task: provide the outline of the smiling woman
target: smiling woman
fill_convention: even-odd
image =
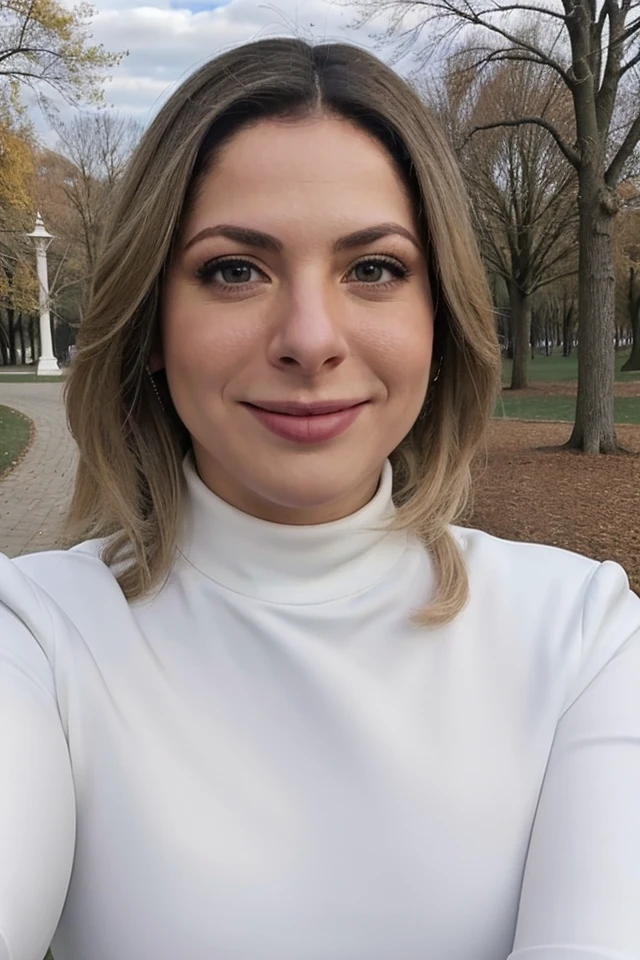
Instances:
[[[428,270],[409,194],[382,144],[343,119],[321,117],[303,122],[264,121],[240,131],[225,146],[188,209],[164,282],[162,333],[153,366],[165,369],[175,407],[191,438],[201,478],[230,504],[268,520],[301,524],[325,522],[351,514],[370,500],[379,482],[380,464],[407,437],[424,404],[432,360],[433,310]],[[358,231],[343,229],[369,220],[380,221]],[[232,225],[252,222],[253,229]]]
[[[637,960],[640,955],[640,606],[621,568],[541,546],[505,542],[454,525],[468,491],[469,468],[493,409],[501,369],[492,308],[456,166],[446,141],[414,92],[386,64],[354,47],[273,38],[244,46],[209,62],[176,92],[147,131],[114,207],[66,391],[67,413],[80,453],[70,518],[80,543],[67,551],[0,561],[0,768],[11,788],[0,792],[0,960],[40,960],[52,934],[55,960],[507,960]]]

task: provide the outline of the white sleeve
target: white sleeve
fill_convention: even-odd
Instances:
[[[28,604],[53,647],[51,620],[25,577],[10,569],[8,560],[2,556],[0,567],[0,746],[0,960],[43,960],[62,912],[70,878],[75,842],[75,798],[69,752],[58,708],[53,672],[43,648],[10,601],[13,585],[18,585],[17,610]]]
[[[615,563],[604,563],[596,569],[585,600],[582,658],[568,701],[558,723],[534,823],[526,866],[512,960],[640,960],[640,600],[629,590],[626,575]]]

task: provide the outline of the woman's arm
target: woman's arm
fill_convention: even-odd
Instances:
[[[512,960],[640,960],[640,600],[630,592],[624,572],[616,564],[601,564],[591,582],[584,613],[584,644],[580,671],[558,726],[540,798],[527,861]]]
[[[0,602],[0,960],[42,960],[58,923],[66,896],[73,859],[75,836],[75,801],[70,759],[57,704],[53,675],[47,656],[23,621],[4,604]]]

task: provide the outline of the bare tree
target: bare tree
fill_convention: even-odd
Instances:
[[[579,227],[579,365],[576,419],[569,446],[590,453],[609,453],[618,450],[614,425],[614,327],[615,305],[612,230],[619,203],[617,186],[624,177],[640,141],[640,0],[456,0],[355,0],[360,13],[354,25],[360,27],[382,14],[388,15],[388,26],[380,39],[383,44],[398,41],[397,58],[413,51],[421,70],[430,59],[474,37],[476,71],[500,62],[515,60],[537,64],[564,84],[572,99],[574,116],[574,140],[568,139],[552,120],[537,113],[511,118],[499,117],[484,127],[537,125],[553,137],[567,162],[577,171]],[[529,40],[522,29],[536,20],[542,41]]]
[[[58,136],[57,152],[67,161],[67,171],[63,181],[63,189],[69,204],[76,216],[77,228],[85,250],[88,274],[92,273],[95,264],[101,229],[114,188],[122,175],[131,154],[142,134],[142,125],[137,121],[113,111],[78,112],[68,124],[53,119],[55,130]]]
[[[527,387],[527,363],[530,351],[532,300],[534,293],[577,271],[576,179],[574,170],[566,165],[554,142],[539,126],[484,128],[488,117],[519,115],[536,111],[542,116],[555,115],[557,124],[566,129],[568,121],[567,93],[555,79],[547,77],[538,64],[518,62],[500,63],[480,73],[468,69],[474,51],[465,50],[451,60],[436,106],[456,147],[472,204],[481,250],[489,271],[502,277],[509,292],[513,357],[511,389]]]
[[[632,184],[627,184],[631,188],[628,206],[621,214],[618,220],[615,239],[616,243],[616,286],[619,317],[623,325],[631,334],[631,353],[622,368],[623,371],[640,371],[640,190],[633,190]]]

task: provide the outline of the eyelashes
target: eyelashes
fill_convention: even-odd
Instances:
[[[245,276],[255,272],[265,277],[264,272],[252,261],[245,258],[235,257],[220,257],[205,262],[196,272],[197,279],[206,286],[213,287],[223,292],[231,292],[244,289],[256,282],[249,279],[234,282],[230,280],[215,280],[216,274],[227,272],[233,276],[233,271]],[[356,280],[359,285],[380,290],[385,290],[409,279],[411,273],[409,269],[397,259],[382,255],[371,255],[356,262],[349,270],[349,274],[364,266],[368,266],[389,271],[392,275],[392,279],[384,282],[371,282],[367,280]]]

